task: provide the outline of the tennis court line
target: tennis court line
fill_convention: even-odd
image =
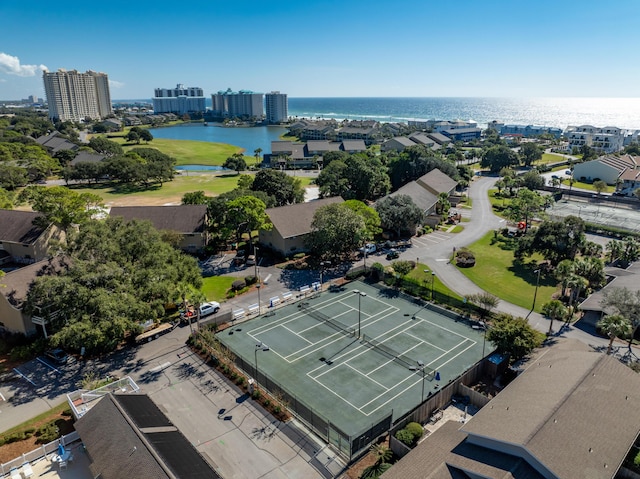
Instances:
[[[434,323],[426,319],[419,317],[417,318],[421,320],[420,321],[426,322],[450,333],[463,338],[470,339],[468,337],[456,332],[449,329],[436,323]]]
[[[370,381],[376,384],[385,390],[385,393],[392,389],[372,379],[358,369],[350,365],[347,360],[347,362],[341,363],[341,365],[344,365],[348,367],[360,375],[365,377],[366,378]]]
[[[438,349],[441,351],[446,351],[446,350],[439,347],[434,344],[431,343],[411,334],[407,332],[407,335],[417,340],[434,348],[434,349]]]
[[[333,337],[337,335],[338,339],[347,337],[340,333],[341,332],[337,332],[314,344],[298,350],[286,357],[288,358],[293,355],[298,354],[303,351],[313,346],[321,345],[320,347],[310,350],[304,354],[290,361],[287,359],[288,362],[294,362],[318,351],[323,347],[330,345],[337,341],[332,341],[328,343],[324,342],[325,340]],[[383,318],[395,313],[392,311],[385,315]],[[336,357],[340,359],[344,354]],[[323,323],[318,322],[318,326]],[[314,370],[309,371],[311,372],[316,371]],[[317,369],[323,366],[316,368]]]
[[[294,331],[287,326],[283,324],[282,328],[283,328],[290,332],[294,335],[305,341],[310,344],[314,344],[312,342],[308,340],[304,337],[299,334],[299,333]]]
[[[406,388],[399,392],[377,407],[368,413],[365,413],[361,411],[364,415],[368,416],[372,414],[388,404],[407,391],[413,387],[418,383],[422,381],[422,377],[420,374],[419,380],[415,382],[410,386]],[[469,339],[472,343],[463,350],[451,358],[447,361],[441,364],[435,368],[431,368],[437,370],[441,368],[465,352],[476,344],[475,341]],[[361,407],[364,408],[365,404]],[[405,381],[402,381],[400,384]]]

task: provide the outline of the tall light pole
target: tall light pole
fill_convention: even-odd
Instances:
[[[358,295],[358,331],[357,335],[358,339],[361,337],[361,297],[366,296],[366,293],[362,292],[358,290],[354,290],[353,293]]]
[[[434,286],[435,272],[432,271],[431,274],[431,301],[434,302]]]
[[[534,311],[535,307],[538,289],[539,286],[540,274],[542,268],[539,268],[533,272],[537,273],[536,288],[535,286],[533,301],[531,310],[530,310],[525,319],[528,319],[531,313]]]
[[[261,314],[261,302],[260,291],[261,285],[259,280],[256,286],[258,293],[258,316],[262,315]]]
[[[258,282],[259,282],[258,269],[258,247],[254,245],[255,262],[254,269],[256,278],[258,278]]]
[[[320,264],[320,292],[322,292],[323,286],[323,271],[325,266],[331,264],[330,261],[321,261]]]
[[[260,351],[265,351],[263,352],[269,351],[269,347],[265,344],[261,342],[257,344],[256,343],[254,352],[255,360],[255,374],[256,386],[258,383],[258,357],[257,352]]]

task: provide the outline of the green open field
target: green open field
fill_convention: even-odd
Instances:
[[[597,192],[592,183],[589,183],[577,181],[574,180],[573,184],[573,188],[577,188],[589,190],[593,191],[595,193]],[[615,191],[615,186],[608,185],[604,193],[611,193]],[[561,184],[568,186],[570,185],[569,179],[563,179]]]
[[[468,246],[469,250],[473,252],[476,258],[476,266],[469,268],[458,268],[461,272],[482,289],[505,301],[512,303],[527,309],[531,308],[536,285],[537,276],[534,272],[539,261],[543,259],[539,254],[526,259],[522,264],[514,263],[513,249],[516,239],[501,237],[494,239],[494,232],[489,232],[480,240]],[[552,299],[552,295],[556,292],[558,282],[551,276],[541,275],[537,298],[535,311],[541,312],[541,306]]]
[[[106,204],[112,206],[147,206],[171,204],[180,204],[182,196],[186,193],[201,190],[209,196],[214,196],[236,188],[238,175],[216,175],[191,172],[191,173],[178,176],[172,181],[164,183],[162,187],[155,185],[148,188],[142,188],[126,184],[122,185],[71,185],[70,188],[78,192],[90,192],[101,196]]]
[[[566,160],[563,156],[551,153],[543,153],[542,158],[538,161],[534,163],[537,164],[543,164],[556,163],[561,162]]]
[[[221,166],[225,161],[229,157],[235,153],[241,152],[242,148],[237,146],[220,143],[206,142],[187,140],[178,140],[157,138],[148,143],[133,144],[127,143],[123,136],[109,136],[109,140],[116,142],[122,145],[125,151],[135,148],[141,147],[148,148],[154,148],[176,159],[177,165],[194,164],[212,166]],[[255,158],[252,156],[244,156],[245,160],[249,166],[255,163]]]

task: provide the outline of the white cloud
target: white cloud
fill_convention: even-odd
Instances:
[[[24,77],[35,76],[39,70],[49,70],[45,65],[21,65],[18,57],[9,55],[0,51],[0,70],[13,75]]]
[[[113,88],[121,88],[125,86],[125,83],[113,80],[109,80],[109,86]]]

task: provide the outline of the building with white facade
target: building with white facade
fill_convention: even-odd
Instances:
[[[174,113],[182,115],[186,113],[203,112],[206,110],[203,89],[198,87],[186,87],[182,84],[177,84],[176,88],[170,89],[156,88],[153,100],[153,105],[154,113]]]
[[[614,153],[623,149],[624,143],[625,131],[619,128],[610,126],[600,128],[589,125],[583,125],[581,126],[569,126],[565,132],[565,136],[568,141],[568,145],[569,151],[575,147],[579,148],[586,145],[601,153]]]
[[[266,121],[270,124],[275,124],[287,121],[288,117],[288,105],[287,94],[280,93],[279,91],[273,91],[266,94],[265,99]]]
[[[87,118],[92,120],[105,118],[113,113],[111,101],[107,74],[90,71],[81,73],[76,70],[67,71],[60,69],[56,72],[43,71],[44,86],[49,110],[49,118],[64,121],[83,121]]]
[[[214,115],[233,118],[262,118],[264,115],[263,100],[264,94],[255,92],[248,90],[242,90],[235,92],[229,88],[225,91],[222,90],[212,95],[212,111]]]

